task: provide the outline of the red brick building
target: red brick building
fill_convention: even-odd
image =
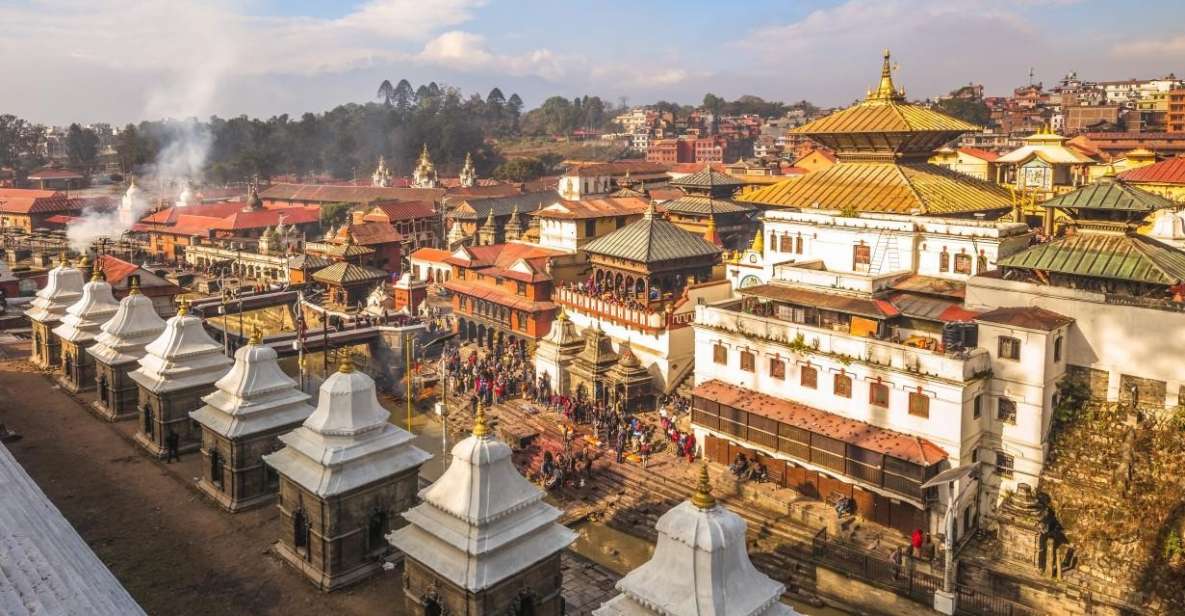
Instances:
[[[74,215],[81,211],[82,205],[81,200],[69,198],[65,193],[49,190],[2,188],[0,192],[0,227],[11,229],[19,229],[29,232],[36,228],[46,227],[49,218],[59,215]]]
[[[493,347],[497,344],[525,346],[529,350],[533,350],[537,341],[548,333],[557,307],[552,301],[554,281],[549,272],[548,261],[568,253],[527,244],[510,243],[458,248],[446,261],[452,268],[451,279],[443,284],[453,295],[452,301],[458,332],[463,340],[476,341],[480,346]]]

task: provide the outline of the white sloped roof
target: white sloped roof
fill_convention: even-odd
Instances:
[[[82,272],[78,269],[60,264],[49,271],[46,286],[37,292],[36,297],[31,303],[31,308],[24,313],[31,319],[38,321],[49,321],[59,319],[64,315],[67,308],[76,302],[81,296],[84,280]]]
[[[86,350],[98,360],[108,365],[122,364],[140,359],[145,353],[144,348],[164,330],[165,322],[156,312],[151,299],[137,292],[130,294],[120,301],[119,308],[112,318],[101,326],[101,331],[95,338],[95,344]]]
[[[706,474],[700,477],[706,502],[695,502],[699,497],[679,504],[660,517],[656,525],[658,540],[652,559],[620,579],[615,587],[622,593],[592,613],[596,616],[624,616],[660,614],[666,616],[790,616],[798,614],[780,601],[784,586],[758,571],[751,562],[747,551],[745,522],[739,516],[718,504],[706,494]]]
[[[452,448],[453,462],[438,480],[419,494],[423,503],[403,514],[409,524],[389,535],[389,540],[397,549],[463,588],[476,591],[490,587],[564,549],[575,540],[576,533],[556,522],[561,512],[543,501],[544,493],[519,474],[511,461],[511,449],[488,434],[469,436]]]
[[[281,450],[264,456],[264,460],[278,472],[320,497],[337,495],[420,466],[432,456],[412,444],[413,435],[387,422],[389,414],[377,401],[374,380],[365,374],[344,366],[328,378],[321,387],[317,407],[301,426],[279,438],[286,446]]]
[[[206,405],[190,413],[191,418],[218,434],[234,439],[302,422],[313,412],[313,407],[307,403],[309,396],[297,389],[297,384],[283,372],[277,362],[277,353],[271,348],[253,343],[239,349],[235,355],[235,363],[229,372],[215,383],[216,391],[202,398]]]
[[[222,354],[223,348],[206,333],[200,318],[180,312],[167,320],[163,331],[157,338],[145,346],[145,354],[139,361],[140,367],[128,374],[132,379],[150,391],[159,392],[174,391],[213,383],[223,376],[233,362]]]
[[[60,325],[52,331],[62,339],[73,342],[89,342],[99,333],[101,326],[113,316],[119,308],[119,304],[113,297],[111,285],[104,280],[99,279],[90,281],[83,286],[81,298],[66,309],[66,314],[62,317]]]
[[[20,466],[4,446],[0,445],[0,533],[0,613],[9,616],[58,615],[67,616],[135,616],[145,614],[111,572],[89,547],[60,512]]]

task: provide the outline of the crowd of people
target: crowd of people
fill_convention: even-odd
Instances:
[[[463,358],[458,345],[449,341],[442,351],[441,361],[450,391],[463,392],[471,395],[471,409],[474,413],[479,400],[486,405],[497,404],[512,396],[534,397],[536,390],[533,365],[523,348],[518,346],[503,347],[499,342],[491,352],[481,357],[476,351]]]
[[[650,310],[646,302],[641,301],[645,296],[620,288],[611,288],[598,283],[590,276],[587,280],[571,284],[565,287],[578,293],[599,299],[603,301],[635,310]],[[656,301],[662,298],[657,288],[653,287],[649,291],[649,301]]]

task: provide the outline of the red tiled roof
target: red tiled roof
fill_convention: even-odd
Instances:
[[[436,211],[432,201],[384,201],[374,203],[363,219],[375,219],[385,217],[387,221],[397,221],[431,217],[435,216]],[[374,212],[375,208],[382,211],[381,215]]]
[[[60,179],[80,179],[85,176],[77,172],[65,169],[44,168],[30,172],[27,177],[31,180]]]
[[[1128,182],[1141,183],[1185,184],[1185,155],[1172,158],[1150,165],[1121,172],[1117,177]]]
[[[46,219],[46,223],[57,225],[67,225],[78,218],[77,216],[60,214],[54,215]]]
[[[0,188],[0,212],[15,214],[27,214],[70,211],[81,209],[81,204],[75,200],[70,199],[63,193],[55,191],[5,188]]]
[[[450,280],[443,284],[449,291],[492,302],[512,309],[530,312],[541,312],[556,309],[556,304],[552,302],[534,302],[523,297],[508,293],[496,288],[458,281]]]
[[[266,201],[296,201],[310,203],[369,203],[375,201],[437,201],[446,194],[446,189],[406,188],[363,186],[347,186],[308,184],[293,184],[275,183],[260,193],[260,198]]]
[[[691,174],[704,170],[705,163],[677,163],[673,165],[670,165],[669,172],[673,174]],[[720,163],[708,163],[712,170],[721,173],[725,173],[727,165]]]
[[[997,153],[972,147],[959,147],[958,151],[963,153],[989,162],[992,162],[1001,156]]]
[[[619,161],[610,163],[595,163],[586,165],[569,167],[565,174],[579,177],[602,176],[623,176],[628,172],[633,176],[665,175],[668,169],[668,165],[654,162],[638,161]]]
[[[532,244],[518,243],[507,243],[490,245],[466,247],[468,251],[474,258],[471,262],[454,257],[447,258],[444,262],[468,268],[475,269],[493,266],[503,268],[508,268],[519,259],[525,259],[535,267],[543,266],[548,258],[568,254],[566,252],[540,247]]]
[[[438,249],[425,247],[417,250],[411,253],[408,258],[411,259],[416,259],[424,261],[442,263],[452,255],[449,251]]]
[[[474,199],[483,197],[488,198],[512,196],[523,193],[523,189],[519,185],[511,184],[495,184],[493,185],[480,185],[473,187],[461,187],[451,188],[447,190],[447,198],[451,199],[462,198]]]
[[[347,227],[349,233],[357,244],[365,246],[402,242],[403,237],[396,229],[386,222],[365,222],[360,224],[351,224]]]
[[[181,207],[169,207],[144,217],[133,229],[141,232],[154,231],[179,235],[208,235],[212,230],[235,231],[264,228],[278,225],[282,222],[287,225],[307,224],[319,221],[319,210],[314,206],[275,206],[253,211],[243,211],[245,204],[241,202],[218,202]]]
[[[1074,322],[1073,318],[1036,306],[1012,307],[1000,308],[980,314],[975,318],[978,320],[1035,330],[1052,331]]]
[[[695,387],[693,395],[847,443],[870,451],[877,452],[924,466],[931,466],[948,458],[948,454],[938,446],[930,441],[831,413],[791,401],[763,394],[716,380],[712,380]]]
[[[578,201],[564,200],[560,199],[540,210],[535,210],[534,215],[541,218],[570,219],[579,219],[594,218],[640,214],[644,213],[648,206],[648,200],[635,197],[624,197],[620,198],[601,198],[583,199]],[[549,209],[558,202],[566,211]]]

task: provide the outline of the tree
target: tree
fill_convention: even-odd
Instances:
[[[41,147],[45,133],[44,127],[30,123],[13,115],[5,114],[0,116],[0,168],[11,168],[18,182],[24,181],[28,173],[45,162]]]
[[[405,113],[414,105],[416,95],[407,79],[401,79],[393,91],[393,98],[396,109],[401,113]]]
[[[74,123],[69,126],[65,140],[65,144],[69,165],[85,175],[89,175],[93,170],[97,162],[98,154],[99,136],[91,129],[83,129],[78,123]]]
[[[519,131],[519,122],[523,105],[524,103],[517,93],[513,93],[506,103],[506,108],[510,115],[511,119],[511,130],[515,132]]]
[[[952,97],[942,100],[935,104],[936,108],[949,115],[980,126],[988,126],[992,123],[990,111],[982,99],[977,98],[973,99],[957,98]]]
[[[704,95],[702,104],[703,108],[715,115],[718,115],[726,103],[724,99],[712,93],[708,93]]]
[[[320,226],[324,229],[342,224],[348,219],[351,208],[351,204],[347,203],[333,203],[322,206],[320,210]]]
[[[494,171],[494,177],[499,180],[513,182],[524,182],[536,179],[542,176],[545,172],[543,163],[539,159],[533,158],[518,158],[506,162],[498,166]]]
[[[502,92],[498,87],[494,87],[489,93],[486,98],[486,104],[493,108],[501,109],[506,103],[506,99]]]
[[[384,79],[380,85],[376,96],[388,106],[392,106],[395,96],[395,89],[389,80]]]

